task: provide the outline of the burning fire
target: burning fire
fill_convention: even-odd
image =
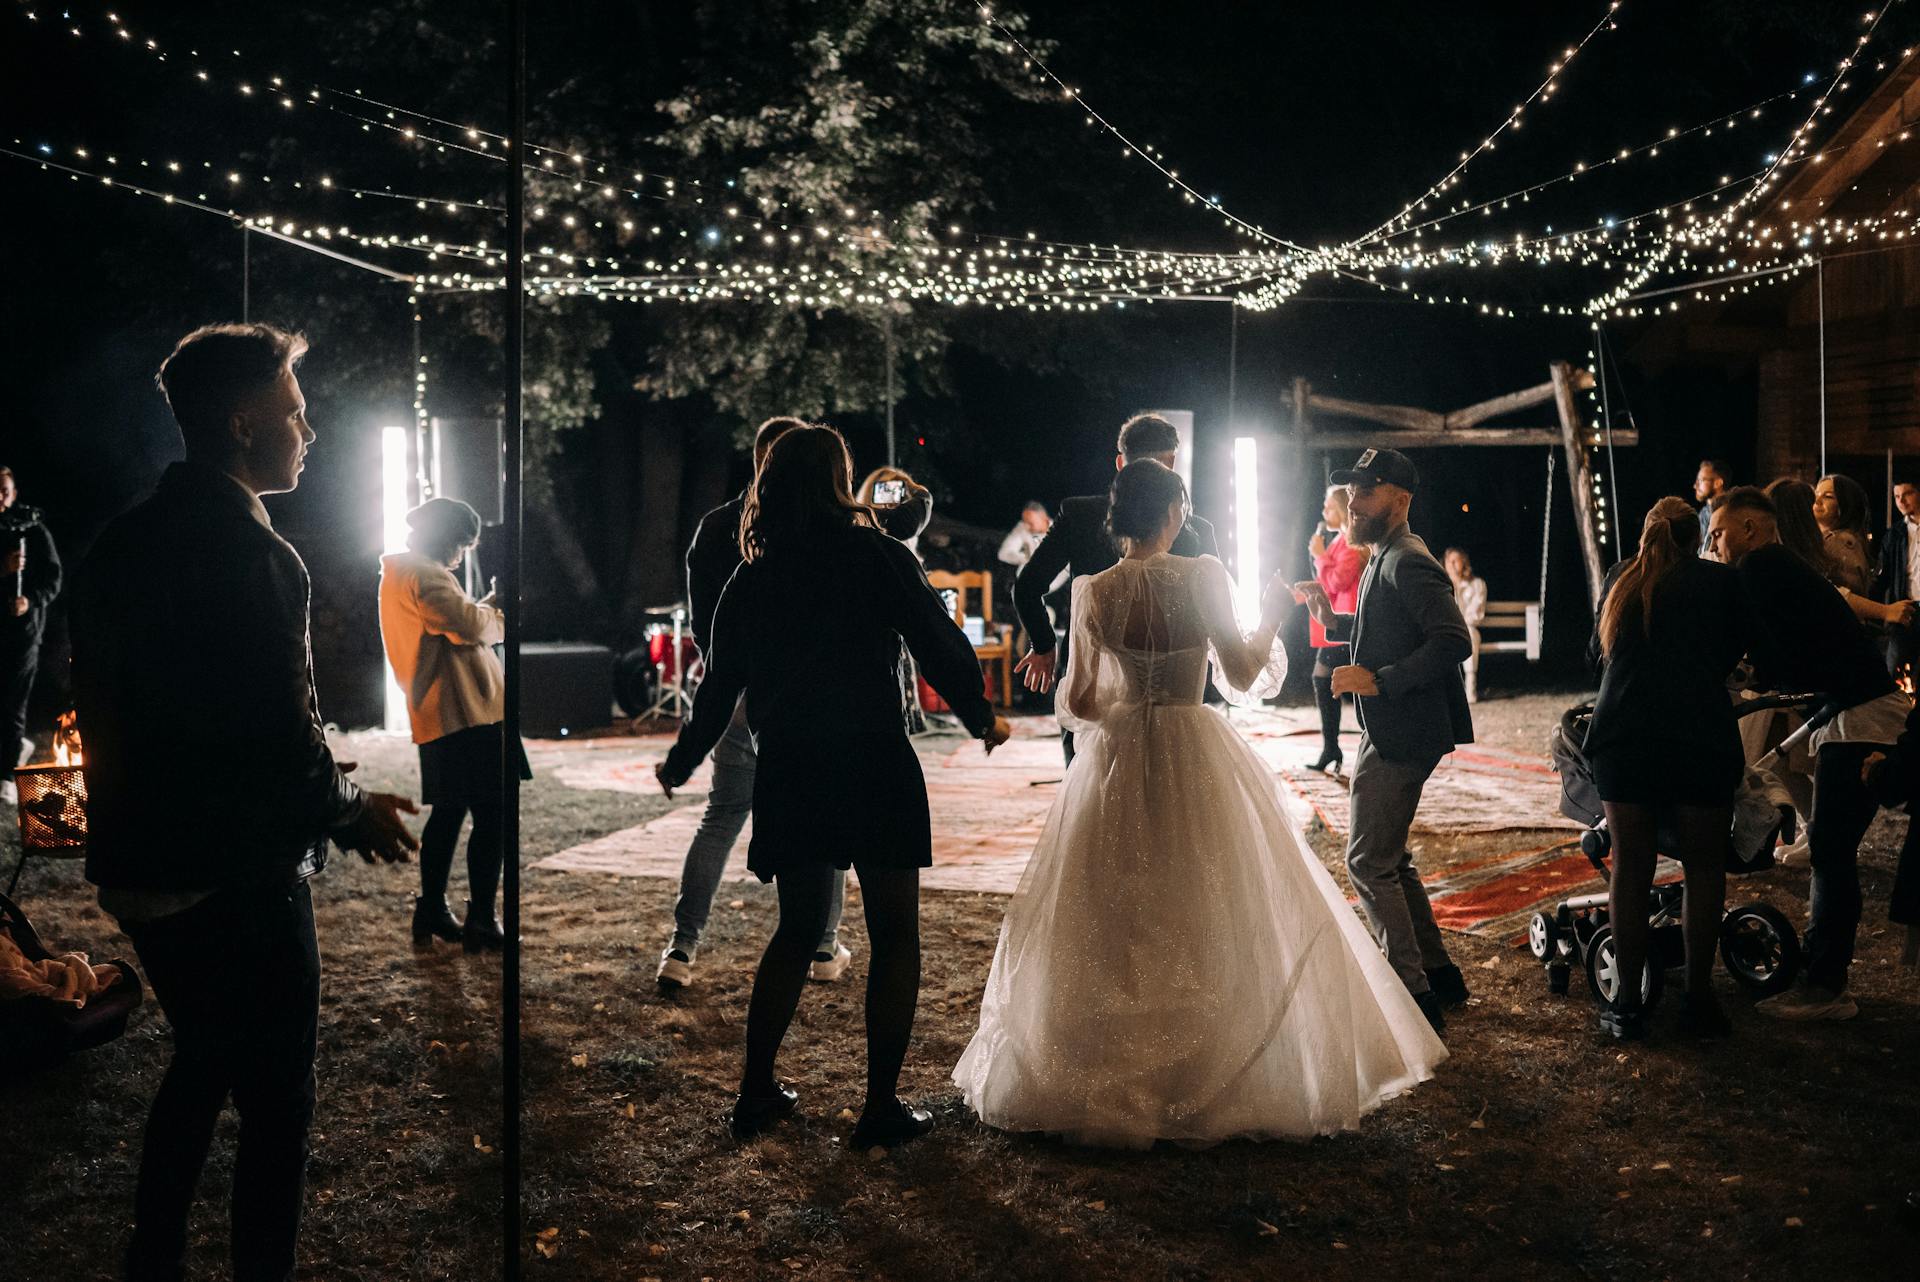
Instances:
[[[54,764],[61,766],[79,766],[83,764],[81,737],[77,728],[77,715],[71,710],[60,715],[53,740]]]

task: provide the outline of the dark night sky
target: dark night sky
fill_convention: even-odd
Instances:
[[[1184,176],[1254,222],[1306,243],[1335,242],[1383,220],[1489,130],[1603,12],[1596,3],[1242,3],[1123,0],[1097,6],[1043,1],[1027,5],[1033,34],[1057,43],[1052,65],[1113,121],[1168,153]],[[0,188],[10,259],[4,381],[15,391],[0,449],[15,460],[29,498],[53,508],[76,537],[126,501],[170,452],[165,411],[147,378],[174,333],[239,310],[238,233],[214,218],[55,178],[6,159]],[[1047,337],[1063,368],[1038,376],[959,348],[951,398],[911,398],[900,411],[909,434],[925,432],[946,510],[963,520],[1003,527],[1029,494],[1049,500],[1105,483],[1112,429],[1132,409],[1185,405],[1200,414],[1201,449],[1217,448],[1226,416],[1228,313],[1214,303],[1059,319]],[[1826,75],[1863,27],[1861,7],[1806,0],[1628,2],[1519,133],[1473,167],[1466,191],[1477,198],[1509,190]],[[398,147],[324,120],[294,147],[256,107],[194,93],[181,66],[158,67],[103,34],[104,5],[72,9],[91,35],[60,40],[54,6],[11,3],[0,45],[0,137],[153,156],[235,157],[291,171],[374,165],[411,191],[454,170],[421,175]],[[1487,320],[1322,279],[1282,311],[1241,317],[1235,383],[1236,416],[1249,427],[1279,427],[1285,390],[1297,373],[1338,394],[1446,409],[1544,380],[1549,359],[1587,359],[1583,322]],[[457,119],[500,120],[442,69],[450,45],[490,48],[483,5],[418,3],[424,37],[382,31],[379,6],[139,3],[114,8],[131,28],[182,44],[218,41],[303,78],[343,82]],[[1064,104],[1009,109],[1019,138],[977,230],[1201,249],[1237,244]],[[278,247],[262,247],[252,263],[256,303],[316,337],[308,369],[319,426],[403,413],[406,333],[395,288]],[[1454,451],[1420,457],[1432,481],[1421,510],[1433,543],[1473,542],[1497,596],[1531,594],[1543,472],[1539,451]],[[1697,140],[1498,217],[1459,219],[1448,239],[1571,225],[1693,194],[1775,149],[1806,107],[1796,101],[1731,134]],[[564,102],[594,77],[613,76],[641,115],[675,88],[672,14],[600,2],[536,18],[532,74]],[[1438,283],[1509,303],[1585,299],[1600,278],[1574,270],[1514,267]],[[1679,488],[1716,423],[1641,423],[1660,443],[1631,461],[1633,493]],[[302,493],[280,501],[300,524],[355,498],[369,462],[363,450],[322,451]],[[324,373],[327,342],[372,342],[395,356],[389,377],[337,386]],[[875,424],[850,415],[845,422],[865,466],[879,445]],[[1920,34],[1914,13],[1895,13],[1888,35],[1895,50]],[[407,226],[410,208],[354,213],[360,225]],[[1564,524],[1556,571],[1573,590],[1578,568]],[[500,178],[482,165],[460,184],[469,194]],[[1077,179],[1062,190],[1049,182],[1065,165]]]

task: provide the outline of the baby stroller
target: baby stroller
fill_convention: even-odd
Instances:
[[[1772,695],[1741,702],[1736,717],[1788,708],[1818,709],[1781,744],[1748,770],[1736,795],[1728,873],[1737,877],[1772,867],[1776,839],[1792,836],[1793,811],[1769,785],[1764,768],[1826,724],[1840,709],[1823,703],[1820,694]],[[1529,925],[1528,942],[1533,956],[1545,966],[1549,988],[1553,993],[1567,993],[1572,967],[1582,966],[1595,999],[1611,1006],[1620,993],[1606,893],[1566,899],[1552,913],[1536,912]],[[1797,932],[1784,915],[1765,903],[1735,905],[1724,914],[1719,950],[1726,970],[1740,986],[1762,997],[1785,991],[1794,982],[1803,961]],[[1604,879],[1608,878],[1611,838],[1584,748],[1593,706],[1583,705],[1569,709],[1549,737],[1550,752],[1562,782],[1561,813],[1587,826],[1579,840],[1581,850]],[[1649,906],[1649,953],[1642,980],[1642,1006],[1651,1010],[1663,990],[1665,971],[1685,963],[1682,927],[1683,882],[1669,881],[1654,885]]]

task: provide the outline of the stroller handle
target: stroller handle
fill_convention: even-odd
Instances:
[[[1786,708],[1813,707],[1824,704],[1828,696],[1819,692],[1802,693],[1777,693],[1740,701],[1735,708],[1736,719],[1755,713]],[[1814,715],[1823,717],[1822,725],[1840,710],[1836,707],[1829,711],[1823,706]]]
[[[1794,696],[1785,703],[1774,702],[1774,706],[1795,706],[1823,700],[1799,727],[1792,732],[1777,746],[1761,757],[1754,765],[1761,769],[1766,769],[1788,752],[1793,751],[1833,720],[1844,708],[1838,701],[1816,696]],[[1751,701],[1749,710],[1758,711],[1771,700],[1765,698]]]

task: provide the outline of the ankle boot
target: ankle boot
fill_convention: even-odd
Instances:
[[[428,946],[435,937],[451,943],[461,942],[463,937],[461,924],[453,915],[444,897],[429,898],[416,896],[411,928],[413,941],[416,946]]]
[[[465,951],[470,954],[485,951],[501,951],[504,947],[505,937],[500,921],[489,913],[485,918],[477,914],[471,901],[466,902],[466,919],[462,929],[462,940]]]

